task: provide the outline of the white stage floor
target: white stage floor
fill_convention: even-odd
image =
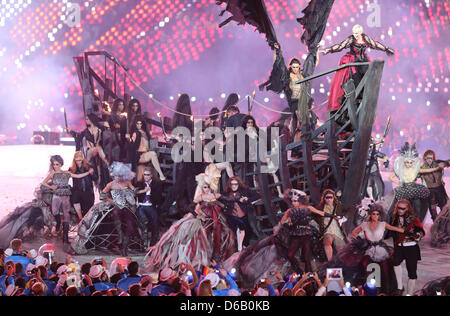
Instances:
[[[68,169],[71,164],[76,147],[67,146],[25,145],[23,146],[0,146],[0,219],[12,211],[18,206],[28,202],[34,198],[33,194],[34,190],[47,175],[49,168],[49,160],[50,156],[57,154],[62,156],[64,160],[64,169]],[[436,249],[429,247],[428,238],[422,241],[422,261],[419,265],[419,280],[420,286],[426,282],[444,276],[450,275],[450,251],[441,249]],[[104,257],[110,263],[115,257],[105,253],[97,253],[77,258],[81,263],[100,255]],[[26,248],[37,248],[44,243],[50,241],[40,240],[36,240],[32,243],[25,244]],[[132,257],[140,263],[143,263],[144,254],[138,254]],[[450,192],[450,184],[449,169],[446,173],[447,192]],[[431,222],[427,214],[426,227],[429,228]],[[384,172],[383,177],[386,182],[389,174]],[[60,242],[56,240],[50,240],[59,246]]]

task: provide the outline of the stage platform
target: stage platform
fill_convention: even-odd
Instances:
[[[73,155],[76,147],[66,146],[28,145],[22,146],[0,146],[0,218],[4,217],[16,207],[32,200],[34,190],[45,177],[49,169],[49,157],[57,154],[62,156],[64,160],[64,169],[68,169],[72,161]],[[447,249],[436,249],[429,246],[428,236],[421,242],[422,256],[422,260],[419,264],[419,282],[418,287],[431,280],[445,276],[450,275],[450,251]],[[62,250],[62,244],[60,240],[56,239],[38,239],[31,242],[26,242],[24,248],[27,249],[37,249],[43,244],[47,242],[53,243],[61,250],[57,255],[57,260],[64,260],[65,255]],[[81,263],[89,261],[94,258],[99,257],[103,257],[109,263],[120,255],[115,253],[99,251],[85,256],[78,256],[74,258]],[[144,259],[145,253],[129,252],[132,258],[142,264]],[[450,191],[450,182],[449,171],[446,171],[446,180],[448,193]],[[428,214],[425,223],[428,232],[431,224]],[[388,182],[389,173],[383,173],[383,178]]]

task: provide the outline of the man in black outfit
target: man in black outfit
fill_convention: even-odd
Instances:
[[[144,246],[148,247],[148,228],[150,224],[152,234],[151,239],[150,246],[152,246],[156,243],[159,236],[158,215],[158,209],[164,200],[162,196],[162,186],[161,182],[155,179],[152,173],[151,168],[147,167],[144,171],[144,182],[137,182],[137,194],[139,205],[138,212],[141,222],[143,230],[143,238]]]

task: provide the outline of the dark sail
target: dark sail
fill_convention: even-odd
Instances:
[[[264,0],[217,0],[216,4],[220,5],[223,3],[227,3],[226,9],[221,12],[220,17],[227,11],[233,14],[218,26],[222,27],[232,21],[236,21],[240,26],[246,23],[256,27],[259,32],[266,35],[266,38],[270,46],[273,47],[273,44],[277,42],[276,35],[265,5]]]

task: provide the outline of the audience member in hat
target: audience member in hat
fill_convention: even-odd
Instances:
[[[114,288],[114,285],[106,281],[106,274],[103,266],[101,265],[95,265],[91,266],[90,271],[88,277],[86,274],[85,278],[89,286],[84,289],[84,294],[87,296],[91,296],[91,294],[97,291],[105,291]]]
[[[161,270],[159,278],[160,284],[159,282],[158,286],[154,287],[151,292],[151,296],[157,296],[168,295],[172,293],[175,293],[174,284],[175,283],[178,276],[176,272],[170,268],[165,268]]]

